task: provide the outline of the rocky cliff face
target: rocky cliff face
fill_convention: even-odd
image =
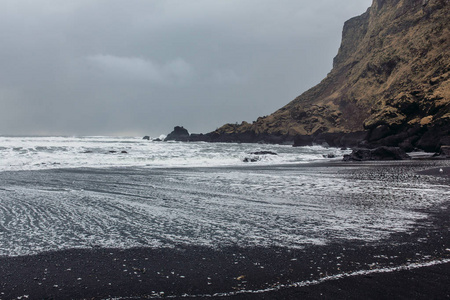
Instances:
[[[325,133],[343,133],[367,131],[366,140],[368,144],[389,144],[393,147],[403,143],[406,150],[422,145],[423,149],[432,150],[442,144],[449,144],[450,100],[450,0],[374,0],[372,5],[365,13],[346,22],[343,29],[342,43],[333,63],[333,69],[323,81],[271,115],[259,118],[254,123],[227,124],[207,135],[211,140],[285,142],[300,136],[315,136]],[[427,141],[426,133],[434,130],[435,134],[430,133]]]

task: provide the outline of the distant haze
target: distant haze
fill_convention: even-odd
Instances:
[[[272,113],[324,78],[331,68],[340,43],[342,28],[345,21],[364,12],[371,5],[371,0],[318,0],[314,1],[298,0],[105,0],[43,0],[37,1],[1,0],[0,8],[0,135],[144,135],[157,136],[170,132],[175,125],[182,125],[192,132],[209,132],[228,122],[254,121],[257,117]]]

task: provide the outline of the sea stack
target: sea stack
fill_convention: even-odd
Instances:
[[[167,136],[164,141],[182,141],[184,142],[189,141],[189,137],[190,137],[188,130],[187,130],[182,126],[175,126],[173,131],[167,135]]]

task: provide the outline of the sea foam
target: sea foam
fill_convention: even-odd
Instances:
[[[317,160],[325,160],[324,155],[332,154],[332,156],[341,157],[348,152],[337,149],[328,149],[320,146],[296,148],[288,145],[227,144],[217,143],[184,143],[172,142],[168,143],[147,141],[141,138],[125,137],[0,137],[0,171],[29,170],[35,170],[63,168],[93,167],[97,168],[130,166],[139,167],[198,167],[243,165],[246,157],[255,157],[252,153],[263,150],[275,152],[279,155],[256,155],[256,159],[256,164],[279,164],[307,162]]]

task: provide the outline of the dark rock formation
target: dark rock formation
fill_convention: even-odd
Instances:
[[[364,131],[355,131],[357,132],[352,132],[344,134],[343,134],[339,144],[335,146],[337,147],[352,148],[362,145],[363,141],[367,138],[368,132]]]
[[[184,127],[180,126],[175,126],[173,131],[169,134],[167,136],[165,139],[165,141],[182,141],[184,142],[189,141],[190,136],[189,133]]]
[[[309,135],[298,135],[294,138],[294,142],[293,146],[296,147],[311,146],[314,144],[314,140],[313,136]]]
[[[441,146],[450,145],[450,124],[434,125],[435,126],[417,124],[413,126],[406,126],[395,129],[388,128],[384,125],[379,126],[369,132],[369,137],[367,141],[364,145],[369,148],[373,148],[381,146],[399,147],[408,152],[418,149],[424,150],[428,152],[438,152]],[[379,133],[383,130],[383,134]]]
[[[238,142],[288,143],[293,141],[296,146],[318,144],[341,147],[364,146],[374,148],[384,145],[398,147],[408,151],[418,148],[428,151],[438,151],[441,145],[450,145],[448,129],[450,122],[450,24],[450,0],[427,0],[425,7],[422,0],[399,1],[395,0],[374,0],[372,6],[363,14],[344,23],[341,46],[333,62],[333,69],[323,81],[269,116],[258,118],[254,123],[228,124],[202,137],[207,141]],[[346,134],[366,131],[368,136],[350,136]]]
[[[431,152],[438,152],[441,146],[450,146],[450,122],[445,125],[441,126],[437,126],[427,127],[425,133],[418,139],[417,143],[417,147],[426,151]]]
[[[410,159],[410,157],[401,149],[397,147],[387,147],[384,146],[373,149],[355,149],[352,153],[348,155],[344,155],[344,161],[365,161],[386,160],[401,160]]]
[[[150,140],[150,136],[145,136],[144,135],[143,140]]]
[[[443,158],[450,158],[450,146],[441,146],[441,148],[439,152],[439,156]]]
[[[206,142],[210,142],[212,141],[209,135],[202,134],[198,134],[192,133],[189,138],[190,141],[192,142],[201,141]]]
[[[256,155],[278,155],[277,153],[270,151],[256,151],[258,152],[253,152],[249,154]]]
[[[119,152],[115,150],[111,150],[107,152],[113,154],[115,153],[117,153]],[[128,152],[124,150],[120,151],[121,154],[128,154]]]
[[[366,138],[369,132],[363,131],[359,132],[343,133],[322,133],[315,135],[299,135],[294,138],[294,146],[296,147],[305,146],[320,145],[328,147],[353,148],[361,145]]]
[[[243,158],[243,162],[256,162],[261,160],[264,156],[269,155],[274,155],[274,156],[278,155],[277,153],[270,151],[258,151],[250,153],[251,156]]]
[[[189,141],[219,142],[228,143],[253,143],[276,144],[286,144],[293,145],[293,138],[284,136],[265,134],[256,134],[252,132],[236,133],[237,132],[227,133],[219,133],[215,131],[205,134],[191,134]],[[229,126],[235,126],[234,124]]]

